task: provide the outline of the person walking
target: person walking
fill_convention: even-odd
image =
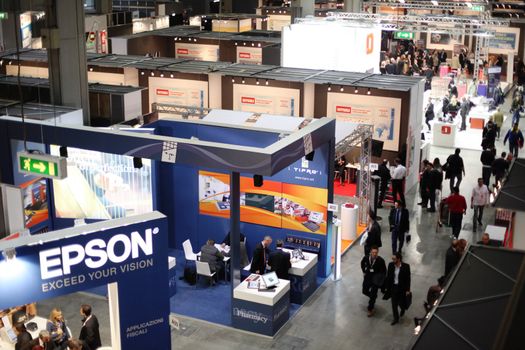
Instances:
[[[391,234],[392,250],[393,254],[397,253],[401,253],[405,238],[405,234],[409,231],[409,213],[402,202],[398,200],[395,202],[395,206],[391,210],[389,216],[389,221]]]
[[[379,288],[383,286],[386,275],[386,265],[384,259],[379,256],[379,248],[372,245],[369,256],[364,256],[361,261],[361,268],[364,277],[362,287],[362,293],[369,298],[369,300],[367,309],[369,317],[373,316],[375,304]]]
[[[509,164],[506,159],[507,155],[506,152],[502,152],[500,158],[494,160],[492,164],[492,172],[495,177],[495,186],[500,186],[501,184],[502,179],[504,178],[509,167]]]
[[[427,126],[429,131],[431,131],[431,128],[430,121],[434,119],[435,115],[434,110],[434,105],[431,100],[426,108],[425,115],[425,123]]]
[[[492,115],[492,118],[496,127],[497,138],[499,141],[500,137],[500,133],[504,118],[504,115],[501,110],[501,107],[498,107],[496,112]]]
[[[431,171],[430,164],[431,164],[426,158],[423,162],[423,170],[420,175],[420,191],[421,201],[421,202],[417,203],[425,208],[426,208],[428,204],[429,198],[429,194],[430,172]]]
[[[524,138],[522,133],[517,123],[513,124],[513,128],[508,131],[504,139],[504,146],[508,140],[509,144],[509,151],[516,159],[518,156],[519,149],[523,147],[524,142]]]
[[[399,318],[403,316],[407,308],[406,299],[410,293],[411,281],[410,265],[402,262],[402,256],[399,252],[392,256],[392,262],[388,265],[384,291],[385,294],[383,298],[386,300],[391,299],[393,318],[391,325],[395,325],[399,322]]]
[[[380,190],[377,208],[383,208],[382,204],[385,199],[389,181],[390,181],[391,177],[390,171],[388,168],[388,162],[385,158],[382,163],[378,166],[378,168],[374,174],[380,177]]]
[[[437,192],[441,190],[443,178],[443,174],[439,165],[439,160],[437,157],[434,162],[435,164],[437,159],[437,166],[434,166],[434,164],[429,164],[430,170],[430,176],[428,188],[428,193],[430,205],[430,208],[425,206],[428,212],[436,212],[436,204]]]
[[[464,196],[460,195],[459,187],[455,187],[453,190],[453,194],[449,196],[446,200],[450,213],[450,222],[452,230],[452,234],[453,238],[457,239],[461,230],[462,224],[462,217],[466,214],[467,206],[466,201]]]
[[[480,160],[482,164],[482,176],[484,184],[488,187],[489,187],[490,179],[492,171],[492,165],[495,159],[495,149],[492,149],[487,147],[483,151],[480,156]]]
[[[374,246],[379,248],[382,246],[381,235],[381,227],[376,220],[376,216],[374,212],[370,210],[369,213],[369,224],[367,230],[367,238],[364,245],[364,256],[368,256],[372,247]]]
[[[405,204],[405,199],[403,185],[407,172],[405,167],[401,163],[401,158],[396,158],[394,162],[395,166],[391,176],[392,180],[392,194],[394,203],[397,200],[398,194],[401,201]]]
[[[473,188],[471,196],[471,207],[474,211],[473,216],[473,231],[476,232],[477,228],[478,223],[481,228],[482,226],[482,221],[484,209],[489,203],[490,199],[490,194],[488,188],[484,183],[482,178],[478,178],[478,184]]]
[[[487,124],[484,128],[482,132],[482,141],[481,145],[483,149],[488,148],[495,148],[495,142],[497,133],[496,132],[496,127],[493,121],[489,120]]]
[[[461,150],[458,147],[455,151],[455,153],[449,156],[443,168],[446,170],[446,178],[450,179],[450,190],[453,194],[455,186],[459,188],[463,176],[465,176],[465,171],[463,159],[460,155]]]

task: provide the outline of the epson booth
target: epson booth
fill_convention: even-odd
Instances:
[[[97,287],[109,285],[99,293],[109,301],[113,349],[170,349],[168,318],[170,314],[199,319],[268,336],[274,336],[326,279],[331,272],[332,244],[332,217],[327,208],[332,199],[334,137],[335,121],[326,117],[310,123],[303,118],[288,118],[294,125],[285,125],[279,117],[261,116],[256,122],[238,118],[238,112],[217,110],[203,120],[159,120],[139,129],[115,130],[45,124],[37,121],[26,121],[24,129],[28,144],[46,153],[57,154],[67,147],[68,159],[68,177],[63,180],[39,179],[46,192],[42,199],[50,210],[38,229],[44,225],[51,231],[0,243],[3,250],[16,249],[16,259],[3,259],[1,266],[20,266],[24,273],[2,274],[2,278],[11,278],[8,286],[2,281],[0,288],[1,308],[21,305],[78,291],[92,292]],[[16,154],[24,134],[22,125],[16,118],[0,117],[1,141],[7,147],[0,147],[3,182],[16,184]],[[249,272],[255,252],[267,235],[274,239],[265,254],[275,251],[277,241],[283,242],[282,251],[290,254],[287,278],[277,278],[275,271]],[[206,246],[214,246],[221,254],[224,270],[211,271],[211,265],[200,261]],[[72,227],[79,217],[89,224]],[[14,285],[25,293],[10,294]],[[220,122],[226,113],[229,123]]]

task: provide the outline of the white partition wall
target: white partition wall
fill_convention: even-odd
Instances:
[[[282,35],[282,65],[286,67],[333,70],[357,72],[379,73],[380,50],[381,40],[381,30],[377,28],[360,28],[349,26],[341,22],[330,22],[319,20],[321,21],[297,23],[283,28]]]

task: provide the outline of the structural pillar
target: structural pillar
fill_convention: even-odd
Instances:
[[[313,0],[293,0],[292,2],[292,6],[295,7],[301,7],[302,9],[301,16],[303,17],[310,16],[314,16],[315,8],[315,1]]]
[[[240,284],[240,279],[241,275],[240,270],[240,173],[236,172],[232,172],[230,178],[230,256],[230,273],[232,293],[232,298],[234,289]]]
[[[51,102],[55,104],[83,109],[84,125],[90,125],[86,53],[84,19],[84,9],[82,0],[46,0],[46,29],[43,33],[43,45],[47,48],[49,68],[49,79],[51,91]]]
[[[354,12],[356,13],[361,12],[362,1],[360,0],[345,0],[344,3],[344,11],[347,12]]]

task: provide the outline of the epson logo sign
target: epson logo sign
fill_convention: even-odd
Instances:
[[[108,261],[118,264],[130,259],[128,258],[136,259],[141,256],[148,256],[153,254],[153,235],[158,233],[159,229],[157,227],[153,229],[146,229],[144,239],[138,231],[132,232],[130,236],[122,234],[118,234],[110,238],[106,244],[105,240],[99,238],[91,240],[84,245],[77,244],[73,244],[41,251],[39,254],[41,278],[46,279],[60,277],[71,274],[71,268],[76,265],[84,263],[88,268],[93,269],[102,268]]]

